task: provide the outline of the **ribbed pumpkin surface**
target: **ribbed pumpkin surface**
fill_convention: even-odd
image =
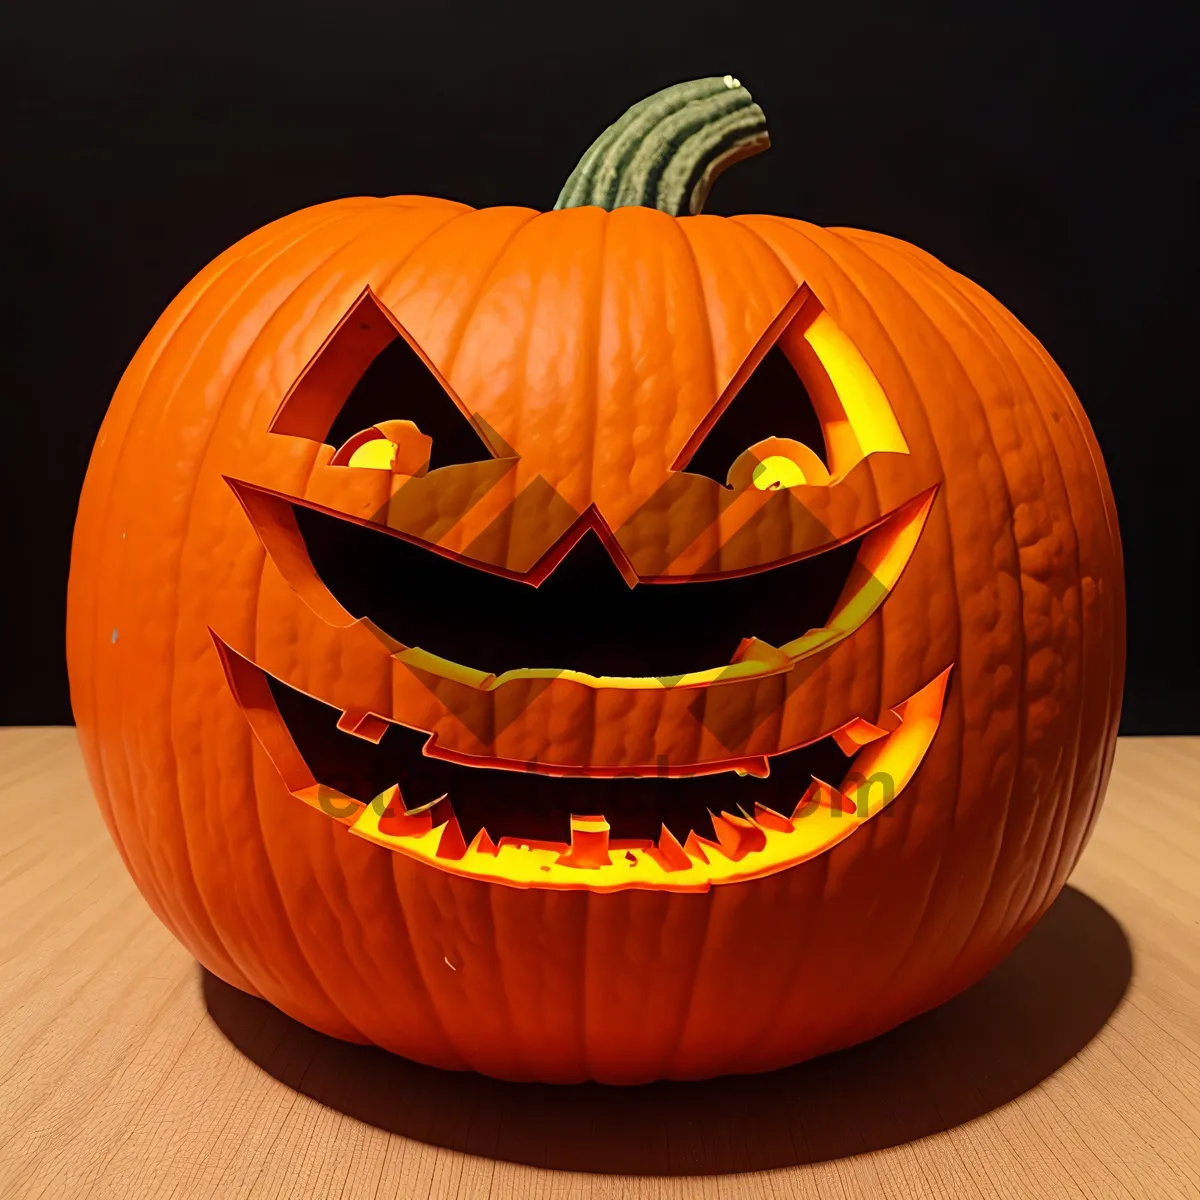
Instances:
[[[209,970],[315,1028],[431,1063],[520,1079],[631,1081],[769,1069],[870,1037],[958,992],[994,965],[1050,905],[1078,857],[1103,794],[1114,745],[1125,653],[1117,516],[1095,441],[1071,388],[1036,340],[993,297],[898,239],[767,216],[675,218],[649,209],[481,210],[419,197],[342,200],[296,213],[247,237],[198,274],[161,317],[123,376],[95,448],[80,505],[70,577],[68,646],[72,700],[89,772],[108,826],[136,883],[156,912]],[[225,477],[303,497],[317,461],[318,443],[268,432],[283,397],[367,286],[447,379],[524,458],[555,465],[560,492],[617,527],[656,489],[741,363],[803,282],[852,340],[884,388],[912,454],[906,477],[873,467],[864,506],[888,511],[929,485],[939,489],[913,560],[880,610],[816,666],[788,711],[811,738],[897,702],[953,667],[940,728],[914,780],[889,810],[823,855],[768,877],[691,894],[514,888],[455,876],[366,842],[288,793],[231,695],[209,629],[271,673],[318,697],[376,668],[294,594],[271,563]]]

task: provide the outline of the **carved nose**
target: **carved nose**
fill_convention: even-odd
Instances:
[[[632,564],[619,545],[611,528],[593,507],[587,510],[582,517],[543,557],[531,577],[539,586],[552,575],[558,580],[564,579],[563,572],[571,576],[585,576],[610,583],[614,572],[630,589],[637,584],[638,578]]]

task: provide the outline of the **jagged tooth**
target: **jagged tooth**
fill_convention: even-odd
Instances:
[[[848,757],[852,757],[860,747],[859,745],[847,731],[844,727],[831,734],[832,739],[838,747],[841,752]]]
[[[476,833],[468,847],[468,851],[488,854],[494,857],[498,854],[498,848],[491,838],[485,827],[481,827]]]
[[[768,778],[770,773],[769,761],[765,755],[744,760],[740,762],[736,770],[738,774],[743,776],[748,775],[758,778]]]
[[[788,655],[781,649],[757,637],[747,637],[740,641],[731,658],[731,663],[739,663],[749,660],[759,661],[772,668],[787,667],[791,661]]]
[[[436,852],[436,857],[454,860],[461,860],[467,852],[467,846],[462,834],[460,824],[452,812],[444,828]]]
[[[349,708],[341,711],[336,722],[337,729],[343,732],[353,733],[362,719],[365,715],[365,710],[357,708]]]
[[[813,805],[826,808],[835,813],[855,813],[857,809],[854,801],[837,789],[814,776],[813,781],[794,813],[793,817],[805,815],[801,810],[811,811]]]
[[[770,816],[767,817],[767,821],[760,819],[760,814],[773,814],[779,821],[783,821],[788,831],[793,831],[793,826],[778,814],[762,804],[755,802],[755,810],[753,814],[745,809],[740,803],[736,806],[742,819],[755,825],[764,828],[770,827]]]
[[[654,856],[666,872],[691,869],[692,864],[687,852],[667,827],[663,823]]]
[[[382,816],[405,812],[403,798],[398,785],[394,784],[374,797],[369,804]]]
[[[852,801],[837,789],[814,776],[811,783],[801,798],[792,814],[792,819],[802,818],[819,808],[824,808],[836,813],[849,812],[856,812],[856,806]]]
[[[789,819],[771,808],[756,802],[754,818],[758,824],[765,828],[788,833],[795,832],[795,827]]]
[[[820,804],[820,791],[823,786],[814,778],[801,797],[791,815],[793,820],[806,816]]]
[[[558,864],[584,869],[594,869],[611,864],[609,849],[610,825],[603,816],[581,816],[572,814],[570,819],[571,837],[570,847],[557,859]]]
[[[861,747],[887,735],[886,730],[860,717],[856,717],[852,720],[832,733],[832,737],[839,748],[847,757],[852,757]]]
[[[690,830],[683,846],[685,854],[706,864],[710,861],[705,850],[703,841],[699,837],[694,830]]]
[[[816,790],[814,797],[818,806],[831,810],[840,807],[840,803],[835,801],[835,794],[837,790],[827,783],[814,776],[813,780]]]
[[[389,727],[389,722],[375,713],[363,708],[348,708],[341,713],[336,724],[339,730],[375,744],[379,743]]]
[[[374,799],[371,804],[380,812],[378,827],[380,832],[392,836],[411,836],[428,832],[432,827],[431,805],[427,805],[411,810],[406,807],[402,793],[396,784]]]
[[[736,862],[750,853],[766,847],[766,833],[751,820],[725,812],[719,815],[710,813],[715,835],[721,850],[727,857]]]

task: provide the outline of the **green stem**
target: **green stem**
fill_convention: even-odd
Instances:
[[[556,209],[594,205],[608,210],[631,205],[652,207],[676,216],[699,213],[717,176],[730,164],[766,149],[769,145],[765,114],[738,80],[726,75],[677,84],[638,102],[596,139],[569,177],[555,204]]]

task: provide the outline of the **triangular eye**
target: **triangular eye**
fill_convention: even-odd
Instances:
[[[690,473],[705,475],[726,486],[729,468],[744,450],[770,437],[793,439],[805,444],[827,463],[822,426],[804,385],[782,349],[777,343],[766,354],[726,407],[682,469]]]
[[[432,468],[514,455],[476,413],[468,417],[435,369],[410,342],[394,317],[383,307],[370,289],[366,289],[341,320],[286,394],[270,425],[272,432],[343,447],[350,438],[383,422],[410,421],[432,440]]]
[[[429,368],[404,337],[397,336],[370,364],[353,388],[334,421],[325,440],[336,449],[356,434],[382,421],[401,419],[413,421],[423,433],[433,439],[429,469],[490,459],[491,453],[482,438]]]

